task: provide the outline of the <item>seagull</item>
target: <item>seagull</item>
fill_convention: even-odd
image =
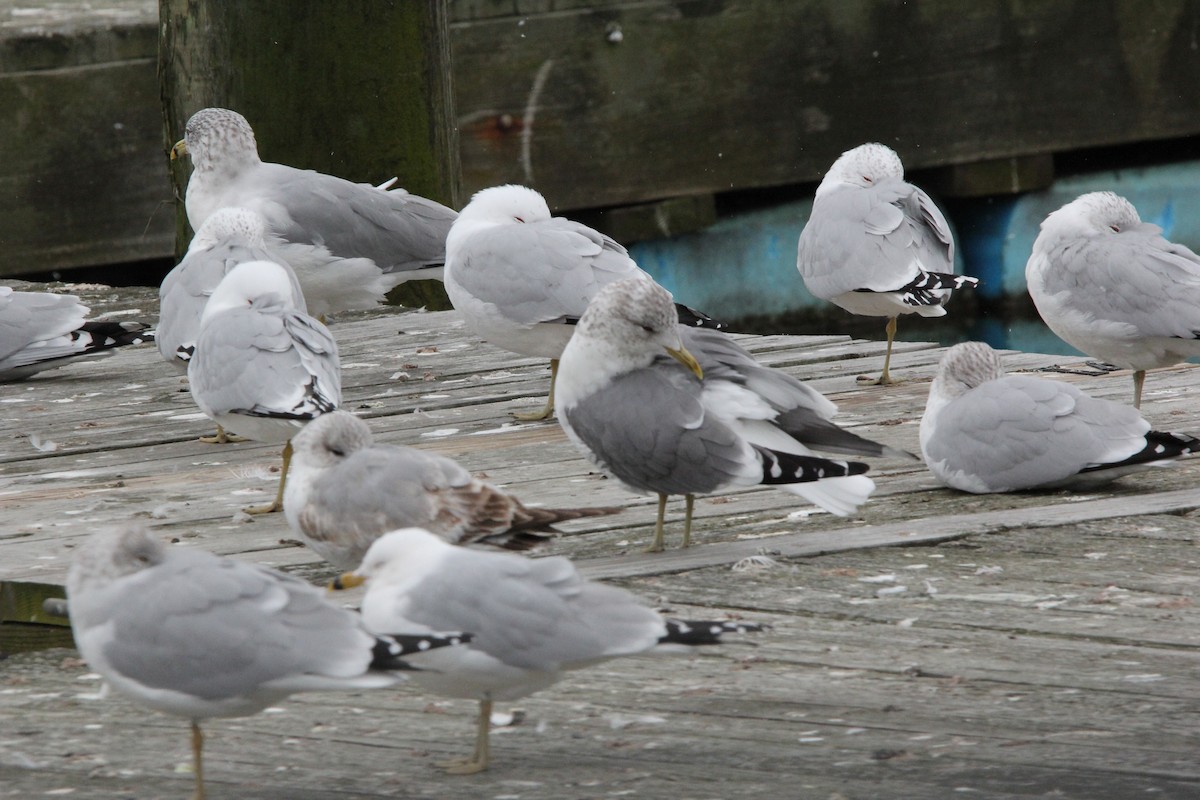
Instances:
[[[341,400],[341,379],[337,345],[328,329],[316,319],[298,310],[292,303],[292,287],[286,267],[269,262],[253,261],[237,265],[223,278],[204,307],[194,355],[189,362],[188,375],[193,398],[203,413],[220,426],[253,441],[285,443],[278,494],[271,504],[243,509],[252,515],[281,510],[292,451],[290,440],[306,422],[337,408]]]
[[[616,657],[661,652],[687,652],[696,647],[718,644],[724,634],[761,631],[764,625],[732,621],[687,621],[664,618],[624,589],[583,579],[566,557],[529,558],[519,554],[457,547],[424,529],[410,528],[389,532],[372,543],[360,568],[337,578],[330,588],[350,588],[367,583],[361,614],[368,630],[423,631],[469,629],[474,635],[466,645],[408,657],[420,671],[411,674],[418,686],[441,695],[480,701],[475,750],[470,758],[440,765],[456,775],[485,771],[490,761],[489,726],[493,702],[523,698],[560,680],[564,673]]]
[[[1166,240],[1158,226],[1142,222],[1133,204],[1112,192],[1094,192],[1083,195],[1046,216],[1026,266],[1027,288],[1044,322],[1064,341],[1090,356],[1134,372],[1134,406],[1140,408],[1145,370],[1174,364],[1200,355],[1200,256],[1184,246]]]
[[[432,650],[470,640],[466,634],[371,635],[357,614],[329,603],[319,588],[278,571],[217,556],[198,549],[166,546],[141,526],[129,525],[93,534],[75,552],[67,577],[70,622],[78,649],[92,670],[100,674],[113,689],[142,705],[190,720],[196,800],[204,799],[201,720],[252,715],[299,691],[387,688],[404,679],[397,671],[413,669],[404,658],[410,651]]]
[[[264,240],[265,219],[256,212],[241,208],[222,208],[209,217],[196,233],[183,259],[164,278],[159,288],[160,314],[156,342],[162,357],[178,371],[186,374],[200,326],[200,318],[209,297],[225,275],[238,264],[250,261],[271,261],[285,267],[289,277],[291,305],[307,314],[308,309],[300,283],[291,268],[266,247]]]
[[[985,343],[969,342],[952,346],[943,357],[932,385],[920,428],[921,450],[930,469],[941,482],[955,489],[975,493],[996,493],[1031,489],[1092,488],[1133,472],[1171,464],[1175,458],[1200,450],[1200,440],[1188,435],[1155,431],[1134,407],[1091,397],[1068,383],[1025,375],[1005,375],[999,355]]]
[[[374,443],[369,426],[351,413],[339,410],[320,415],[293,438],[293,457],[283,505],[288,523],[306,545],[339,569],[352,569],[361,563],[369,545],[382,534],[405,526],[428,529],[456,545],[480,544],[515,550],[528,550],[545,543],[555,531],[552,525],[566,520],[617,513],[624,509],[609,507],[573,509],[528,508],[506,491],[476,478],[450,458],[409,447]]]
[[[878,379],[859,378],[860,383],[878,385],[893,383],[888,369],[899,315],[915,313],[925,317],[942,316],[953,289],[977,285],[978,279],[954,274],[954,244],[947,221],[925,191],[903,180],[903,165],[895,152],[884,144],[868,143],[847,151],[834,162],[816,191],[812,211],[799,239],[797,265],[808,292],[857,315],[887,317],[887,347],[883,370]]]
[[[0,382],[14,382],[23,380],[35,374],[77,361],[111,356],[117,347],[153,341],[153,335],[145,324],[130,321],[120,322],[90,320],[86,318],[90,310],[77,296],[42,292],[17,291],[7,286],[0,286]]]
[[[866,455],[909,455],[844,431],[828,421],[837,406],[797,380],[764,367],[722,333],[679,326],[670,293],[651,281],[628,279],[604,287],[592,301],[564,351],[555,392],[561,426],[586,457],[634,491],[658,493],[658,514],[652,553],[663,549],[663,520],[667,495],[682,494],[687,498],[683,546],[689,545],[694,495],[763,484],[797,494],[837,515],[850,515],[875,489],[865,464],[813,457],[810,448]]]
[[[475,194],[452,225],[447,240],[446,289],[451,302],[475,334],[497,346],[521,355],[551,359],[551,386],[546,405],[540,412],[513,415],[525,421],[548,419],[553,413],[554,385],[561,355],[588,303],[603,286],[630,277],[650,278],[629,256],[625,248],[611,238],[580,223],[552,215],[544,197],[533,189],[514,184],[483,189]],[[701,313],[680,305],[680,320],[699,327],[726,327]]]
[[[184,139],[172,147],[171,160],[190,154],[194,168],[186,190],[186,209],[190,225],[197,231],[212,214],[224,207],[246,207],[261,214],[267,221],[267,244],[279,250],[301,279],[313,314],[371,306],[382,300],[385,292],[408,279],[440,279],[445,259],[445,239],[456,213],[448,207],[405,191],[350,182],[338,177],[260,160],[253,130],[242,114],[224,108],[206,108],[195,113],[187,122]],[[309,284],[320,282],[320,292]]]

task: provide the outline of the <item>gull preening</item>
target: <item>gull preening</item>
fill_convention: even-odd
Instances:
[[[403,658],[408,652],[458,644],[468,638],[457,634],[429,635],[425,629],[400,637],[370,635],[359,615],[327,602],[321,589],[270,568],[219,557],[196,548],[168,547],[140,526],[127,526],[93,534],[75,551],[67,578],[70,620],[77,647],[91,669],[100,674],[114,690],[140,704],[190,720],[196,800],[204,799],[201,722],[209,718],[250,716],[298,691],[389,688],[404,678],[396,671],[412,669]]]
[[[341,377],[337,346],[327,327],[293,305],[291,283],[286,267],[269,262],[246,262],[231,269],[214,291],[203,311],[195,352],[189,363],[188,373],[192,397],[203,412],[222,428],[254,441],[284,444],[282,469],[276,499],[268,505],[246,508],[246,513],[268,513],[281,510],[292,449],[290,440],[306,422],[337,408],[341,401]]]
[[[920,430],[921,448],[929,468],[940,481],[950,487],[973,493],[1007,492],[1028,489],[1085,488],[1103,484],[1127,474],[1169,464],[1181,456],[1200,450],[1200,440],[1188,435],[1155,431],[1134,407],[1089,396],[1068,383],[1026,375],[1005,375],[999,355],[986,344],[968,341],[947,350],[931,386]]]
[[[667,495],[686,495],[684,546],[689,544],[694,495],[766,484],[800,496],[837,515],[848,515],[864,502],[875,488],[865,464],[815,457],[810,448],[866,455],[903,455],[843,430],[828,421],[837,406],[795,379],[761,366],[723,333],[679,326],[671,294],[653,282],[630,278],[605,287],[595,296],[563,353],[555,394],[559,420],[568,436],[588,458],[635,491],[658,493],[659,505],[652,552],[663,548],[663,522]]]
[[[86,319],[90,310],[77,296],[44,292],[17,291],[7,286],[0,286],[0,382],[20,381],[40,372],[56,368],[76,361],[107,357],[118,347],[152,341],[154,337],[145,324],[129,321],[121,322]]]
[[[953,289],[977,285],[978,279],[954,274],[954,244],[949,225],[939,209],[923,190],[905,181],[902,163],[891,147],[870,142],[843,153],[830,168],[817,188],[811,214],[799,238],[797,264],[803,281],[810,293],[857,315],[887,317],[887,348],[882,374],[873,381],[860,378],[860,383],[889,384],[892,380],[889,369],[898,316],[913,313],[926,317],[943,316]]]
[[[1161,227],[1143,222],[1131,202],[1111,192],[1094,192],[1083,195],[1046,216],[1026,266],[1027,288],[1043,320],[1057,336],[1087,355],[1134,372],[1134,407],[1140,407],[1146,370],[1175,364],[1200,355],[1200,257],[1188,248],[1164,239]]]
[[[514,184],[483,189],[475,194],[454,223],[448,236],[445,286],[452,303],[474,333],[494,345],[522,355],[551,360],[551,385],[546,405],[538,412],[513,415],[522,420],[544,420],[553,414],[554,387],[560,357],[588,303],[601,288],[616,281],[633,277],[652,280],[629,256],[625,248],[611,238],[580,223],[552,215],[543,195],[532,189]],[[700,312],[681,306],[679,310],[684,323],[707,327],[724,327]]]
[[[333,411],[315,418],[292,440],[293,454],[284,500],[285,518],[303,542],[328,562],[343,570],[359,566],[372,542],[386,532],[405,527],[422,527],[457,545],[475,544],[515,550],[535,549],[557,533],[553,525],[567,520],[618,513],[622,508],[606,507],[564,509],[528,507],[507,491],[475,477],[451,458],[409,447],[375,443],[368,424],[346,411]]]
[[[185,136],[171,151],[172,159],[189,154],[194,168],[186,189],[186,208],[190,225],[197,231],[212,214],[224,207],[244,207],[260,213],[267,221],[268,244],[279,250],[304,284],[311,313],[319,315],[350,308],[367,308],[381,301],[388,290],[409,279],[440,278],[445,259],[445,239],[456,212],[440,204],[405,191],[355,183],[331,175],[260,160],[253,130],[242,114],[224,108],[207,108],[194,113],[186,125]]]
[[[663,652],[683,652],[720,643],[722,635],[761,630],[763,625],[733,621],[686,621],[665,618],[624,589],[583,579],[566,557],[529,558],[519,554],[455,547],[429,531],[411,528],[387,533],[372,544],[360,568],[335,580],[333,588],[348,588],[367,582],[361,613],[368,630],[440,631],[461,630],[472,632],[471,641],[458,648],[445,648],[407,657],[420,671],[410,674],[414,683],[437,694],[480,701],[474,752],[471,757],[442,764],[451,772],[465,775],[486,769],[490,759],[489,726],[493,702],[521,698],[551,685],[570,672],[616,657]]]

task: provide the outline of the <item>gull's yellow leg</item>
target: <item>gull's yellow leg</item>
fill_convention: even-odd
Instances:
[[[657,516],[654,538],[652,544],[644,551],[649,553],[658,552],[664,551],[664,527],[665,509],[668,495],[659,493],[658,497]]]
[[[1133,373],[1134,389],[1134,407],[1140,409],[1143,386],[1146,373],[1145,370],[1138,370]]]
[[[205,800],[203,780],[202,757],[203,733],[197,721],[193,720],[191,724],[192,735],[191,739],[193,759],[193,766],[195,782],[195,792],[192,800]]]
[[[893,344],[897,328],[897,317],[890,317],[886,326],[887,344],[884,366],[881,374],[877,379],[872,379],[865,376],[860,376],[857,381],[861,385],[888,385],[893,383],[889,370]]]
[[[558,359],[551,359],[551,380],[549,393],[547,398],[546,405],[540,410],[536,412],[524,413],[512,413],[515,418],[522,421],[538,421],[549,419],[554,414],[554,390],[559,363]]]
[[[205,436],[199,437],[198,441],[203,443],[222,444],[242,442],[249,440],[234,434],[227,433],[223,427],[218,424],[216,434],[212,436]]]
[[[480,701],[475,747],[472,756],[468,759],[455,759],[437,764],[449,774],[457,774],[462,775],[479,773],[487,769],[490,761],[490,723],[493,707],[492,699],[485,699]]]
[[[287,475],[293,450],[289,439],[282,452],[282,461],[281,474],[276,497],[272,503],[260,506],[247,507],[242,510],[247,514],[255,515],[278,512],[283,509],[283,501]]]
[[[685,496],[685,525],[682,546],[685,548],[690,546],[690,539],[695,496],[690,493]]]

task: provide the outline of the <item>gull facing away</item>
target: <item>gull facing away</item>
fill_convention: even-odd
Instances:
[[[379,302],[387,291],[408,279],[442,278],[447,233],[457,214],[448,207],[402,190],[355,183],[331,175],[260,160],[253,130],[242,115],[224,108],[205,108],[189,118],[183,139],[170,151],[173,160],[189,153],[194,168],[186,190],[186,207],[190,225],[197,231],[216,210],[231,206],[249,208],[267,219],[267,244],[276,249],[299,276],[313,315],[355,308],[368,308]]]
[[[954,245],[948,223],[928,194],[904,180],[902,164],[897,154],[884,144],[868,143],[847,151],[834,162],[816,191],[812,211],[799,239],[797,265],[809,293],[857,315],[887,317],[887,348],[883,370],[878,379],[859,378],[860,384],[891,384],[889,365],[899,315],[915,313],[926,317],[943,316],[953,289],[977,285],[978,279],[954,274]]]
[[[77,361],[111,356],[117,347],[152,341],[154,337],[143,323],[86,320],[89,309],[76,296],[41,292],[16,291],[7,286],[0,286],[0,382],[21,381],[35,374]]]
[[[946,486],[973,493],[997,493],[1030,489],[1091,488],[1133,472],[1172,464],[1175,458],[1200,450],[1200,440],[1187,435],[1154,431],[1135,408],[1090,396],[1068,383],[1025,375],[1005,375],[999,355],[983,342],[966,342],[950,348],[944,356],[931,387],[920,429],[921,448],[930,470]]]
[[[551,360],[551,386],[546,405],[540,412],[513,415],[522,420],[545,420],[553,414],[554,388],[560,356],[587,304],[604,285],[634,276],[652,280],[629,256],[625,248],[611,238],[580,223],[552,216],[544,196],[532,189],[514,184],[483,189],[475,194],[454,223],[448,236],[445,286],[451,302],[474,333],[494,345],[525,356],[546,358]],[[682,322],[703,327],[725,327],[699,312],[679,306]]]
[[[619,513],[620,507],[568,509],[528,508],[506,491],[476,478],[451,458],[409,447],[374,443],[368,424],[346,411],[329,411],[312,421],[293,439],[293,456],[283,505],[288,523],[306,545],[339,569],[352,569],[361,563],[370,544],[382,534],[403,527],[422,527],[457,545],[481,544],[512,550],[529,550],[548,541],[556,531],[551,525],[567,520]]]
[[[174,369],[186,374],[199,331],[202,312],[213,291],[227,273],[240,263],[251,261],[271,261],[287,268],[291,286],[291,302],[299,311],[308,312],[303,292],[293,271],[266,247],[264,240],[265,219],[249,209],[223,208],[211,215],[195,234],[183,259],[164,278],[159,288],[160,316],[156,332],[156,341],[160,354]],[[210,444],[237,441],[241,437],[230,437],[219,425],[217,435],[199,439]]]
[[[277,496],[271,504],[243,509],[249,514],[268,513],[281,510],[292,451],[290,440],[306,422],[337,408],[341,401],[341,375],[336,342],[325,325],[293,306],[291,284],[286,268],[276,263],[251,261],[236,265],[214,290],[203,311],[199,336],[188,370],[192,396],[202,412],[224,429],[254,441],[284,443],[282,468]]]
[[[372,544],[360,568],[337,579],[331,588],[347,588],[367,583],[361,611],[368,630],[432,631],[461,625],[475,634],[467,644],[410,657],[412,664],[422,670],[411,675],[420,687],[440,695],[480,701],[475,750],[470,758],[441,764],[451,773],[470,774],[486,769],[490,760],[489,725],[493,702],[521,698],[554,684],[567,671],[583,668],[615,657],[662,652],[686,652],[701,646],[718,644],[724,634],[763,630],[763,625],[730,621],[686,621],[664,618],[626,590],[583,579],[570,561],[562,556],[532,559],[519,554],[455,547],[429,531],[412,528],[387,533]]]
[[[71,625],[80,654],[118,693],[155,710],[190,719],[196,800],[204,800],[201,721],[209,718],[251,716],[299,691],[387,688],[404,679],[397,671],[413,669],[403,658],[408,652],[458,644],[470,638],[462,634],[378,636],[368,633],[359,615],[329,603],[320,589],[283,573],[190,548],[168,547],[137,525],[94,533],[77,549],[66,577]]]
[[[1200,255],[1163,237],[1161,227],[1142,222],[1133,204],[1111,192],[1087,193],[1046,216],[1026,266],[1027,287],[1042,319],[1058,337],[1089,356],[1134,372],[1134,407],[1140,407],[1145,370],[1172,365],[1200,355]]]
[[[637,492],[656,492],[660,501],[652,551],[663,549],[663,520],[667,495],[680,494],[687,496],[683,546],[689,545],[694,495],[763,484],[797,494],[837,515],[850,515],[875,489],[865,464],[814,457],[810,448],[869,455],[908,455],[841,430],[828,421],[837,406],[796,380],[762,366],[724,334],[679,326],[670,293],[651,281],[632,279],[608,285],[596,295],[563,353],[555,392],[560,422],[567,435],[591,461]]]

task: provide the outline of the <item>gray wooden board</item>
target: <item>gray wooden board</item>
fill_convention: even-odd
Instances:
[[[789,797],[840,798],[1058,797],[1115,800],[1141,795],[1184,799],[1200,792],[1196,752],[1197,673],[1196,462],[1127,479],[1099,492],[974,497],[939,489],[921,465],[884,459],[872,464],[880,489],[858,516],[845,520],[809,511],[787,493],[760,489],[698,499],[695,548],[645,555],[655,504],[598,475],[570,446],[555,423],[515,424],[508,412],[537,406],[549,384],[546,366],[474,341],[451,313],[352,314],[333,325],[346,365],[346,407],[363,414],[380,439],[444,452],[536,504],[628,506],[620,515],[571,523],[550,551],[571,554],[587,574],[607,577],[682,616],[734,614],[772,623],[772,632],[692,659],[632,659],[600,665],[519,703],[526,720],[495,731],[496,766],[483,776],[446,779],[431,764],[469,748],[473,704],[402,692],[301,696],[252,719],[209,723],[209,787],[215,798],[418,797]],[[61,583],[73,544],[94,527],[138,517],[180,543],[271,564],[319,581],[333,572],[298,545],[280,517],[243,521],[236,509],[273,491],[275,448],[249,443],[219,447],[193,441],[211,428],[194,410],[180,380],[147,346],[0,390],[0,579]],[[96,685],[70,651],[48,651],[0,661],[0,796],[177,797],[190,791],[186,724],[117,699],[83,699]],[[940,349],[908,342],[894,363],[905,383],[860,390],[852,377],[881,363],[881,342],[773,336],[743,339],[764,360],[806,378],[839,403],[844,420],[862,434],[915,452],[919,417]],[[1194,366],[1151,373],[1144,412],[1158,427],[1198,431],[1200,414],[1186,398]],[[1056,375],[1101,395],[1127,401],[1132,383],[1124,373],[1106,377]],[[96,307],[153,309],[145,295],[105,295]],[[1010,369],[1037,368],[1063,359],[1012,354]],[[670,536],[678,536],[679,504],[674,503]]]

